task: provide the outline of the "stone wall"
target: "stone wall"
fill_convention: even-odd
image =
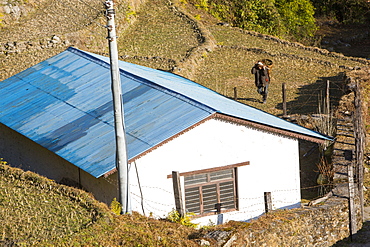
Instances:
[[[242,245],[251,246],[329,246],[346,237],[349,235],[348,202],[346,199],[338,198],[331,198],[322,205],[294,210],[286,215],[282,212],[280,218],[278,213],[271,216],[266,215],[261,220],[263,221],[271,219],[268,226],[255,230],[252,227],[237,236],[237,243]]]
[[[202,239],[196,241],[201,245],[221,246],[225,247],[234,246],[264,246],[268,247],[279,246],[330,246],[343,239],[349,236],[348,200],[344,198],[332,197],[327,200],[324,204],[316,206],[285,211],[285,210],[276,211],[262,216],[256,220],[249,223],[234,222],[230,222],[222,229],[206,233]]]

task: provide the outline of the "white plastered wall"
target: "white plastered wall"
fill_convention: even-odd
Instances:
[[[80,184],[84,190],[91,192],[98,200],[106,203],[109,205],[113,199],[118,197],[117,188],[117,173],[113,174],[107,178],[101,177],[97,179],[88,173],[80,169],[54,153],[4,125],[0,124],[0,157],[7,161],[11,166],[20,168],[26,171],[32,171],[60,183],[64,179],[68,179],[77,185]]]
[[[271,192],[273,205],[273,209],[282,208],[291,208],[299,206],[300,198],[299,159],[298,140],[270,133],[245,126],[215,119],[211,119],[170,141],[137,160],[131,164],[130,175],[132,206],[133,210],[150,215],[157,217],[166,217],[169,212],[175,208],[172,180],[167,178],[173,171],[186,172],[235,164],[250,161],[249,165],[238,167],[238,182],[239,210],[222,214],[223,222],[231,220],[238,220],[245,221],[263,214],[265,209],[264,198],[264,192]],[[216,224],[218,215],[196,218],[194,222],[204,225],[211,223]],[[181,182],[183,186],[183,176]]]

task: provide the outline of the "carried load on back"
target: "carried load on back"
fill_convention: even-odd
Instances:
[[[255,85],[257,88],[257,92],[262,95],[263,104],[264,103],[266,103],[268,92],[268,88],[270,80],[270,76],[271,72],[270,71],[273,64],[272,60],[268,59],[263,59],[258,61],[257,61],[251,70],[251,73],[255,75]]]

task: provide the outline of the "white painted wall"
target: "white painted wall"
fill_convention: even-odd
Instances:
[[[152,214],[156,217],[166,217],[169,212],[175,208],[172,180],[166,177],[174,171],[186,172],[229,165],[249,161],[251,165],[238,167],[238,178],[239,210],[223,214],[224,222],[231,220],[248,220],[264,213],[264,192],[272,192],[273,209],[282,208],[290,208],[299,206],[300,198],[299,157],[298,140],[269,133],[243,126],[215,119],[212,119],[198,126],[137,160],[136,162],[142,194],[140,193],[135,164],[131,164],[130,177],[133,210],[143,213],[142,206],[146,215]],[[217,223],[217,215],[195,219],[194,222],[204,224]]]
[[[107,178],[102,177],[97,179],[88,173],[80,169],[74,165],[52,152],[15,131],[1,124],[0,125],[0,157],[7,161],[11,166],[20,168],[26,171],[28,170],[49,178],[59,182],[64,178],[67,178],[77,183],[80,182],[82,188],[90,192],[100,201],[110,204],[112,200],[118,196],[117,189],[117,173],[113,174]]]
[[[173,140],[161,146],[130,165],[131,202],[133,210],[143,213],[148,216],[151,214],[156,217],[166,217],[171,210],[175,208],[172,180],[167,178],[173,171],[186,172],[229,165],[249,161],[251,165],[238,167],[239,210],[223,214],[224,222],[231,220],[248,220],[264,213],[264,192],[272,192],[273,208],[293,207],[299,205],[300,199],[299,163],[298,140],[280,136],[239,125],[213,119],[194,128]],[[117,194],[117,173],[105,178],[96,179],[53,153],[12,130],[4,126],[0,127],[0,157],[2,157],[14,166],[33,171],[59,182],[64,177],[68,177],[75,181],[80,181],[83,187],[92,193],[99,200],[109,204]],[[217,222],[217,215],[194,219],[194,222],[205,224]],[[135,164],[139,172],[136,173]]]

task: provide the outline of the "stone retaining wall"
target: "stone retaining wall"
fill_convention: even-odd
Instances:
[[[326,246],[330,246],[340,240],[346,238],[349,234],[348,203],[347,199],[339,198],[331,198],[322,205],[294,210],[287,215],[282,214],[281,218],[276,217],[276,215],[272,216],[271,222],[262,229],[256,230],[252,227],[238,234],[235,242],[240,246]],[[270,220],[268,215],[260,220]]]

